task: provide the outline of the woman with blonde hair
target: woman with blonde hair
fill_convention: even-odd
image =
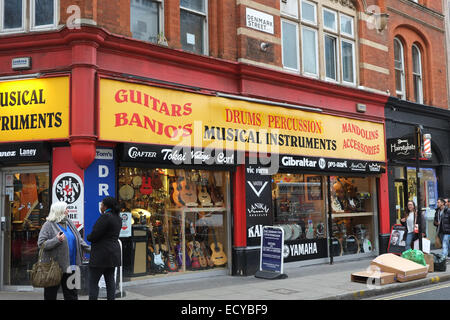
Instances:
[[[90,247],[83,239],[74,224],[68,217],[68,210],[66,202],[56,202],[51,205],[50,212],[39,234],[38,243],[39,248],[44,247],[43,260],[47,262],[51,258],[55,259],[59,264],[63,272],[60,285],[44,288],[44,300],[56,300],[58,288],[61,284],[65,300],[78,300],[77,288],[72,289],[68,287],[68,279],[75,271],[74,266],[78,266],[82,263],[84,252],[90,252]]]

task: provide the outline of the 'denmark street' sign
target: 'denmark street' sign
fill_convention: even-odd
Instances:
[[[0,82],[0,142],[18,141],[41,140],[56,139],[67,138],[69,133],[69,77],[57,77],[54,78]]]

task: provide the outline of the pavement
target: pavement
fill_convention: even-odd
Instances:
[[[305,266],[290,266],[286,263],[284,272],[288,277],[284,279],[269,280],[248,276],[234,276],[204,272],[205,277],[200,277],[195,279],[178,277],[172,275],[166,276],[160,281],[150,277],[145,280],[139,280],[123,283],[124,297],[118,297],[117,300],[222,300],[357,300],[404,290],[450,281],[450,264],[445,272],[438,272],[428,273],[426,278],[403,283],[398,282],[380,286],[371,286],[364,283],[351,282],[351,273],[366,270],[374,257],[355,260],[335,262],[334,264],[324,264]],[[21,289],[29,291],[11,291],[0,291],[0,300],[43,300],[43,289],[34,289],[29,287]],[[80,295],[79,300],[87,300],[88,296]],[[62,300],[62,294],[57,297]]]

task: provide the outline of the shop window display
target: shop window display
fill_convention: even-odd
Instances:
[[[6,285],[30,285],[29,272],[33,264],[37,262],[38,254],[37,241],[41,227],[45,223],[49,208],[49,176],[47,171],[43,172],[4,172],[4,179],[6,199],[9,199],[9,216],[8,223],[11,226],[7,228],[10,232],[5,233],[5,248],[4,277]]]
[[[333,256],[337,256],[361,253],[373,252],[374,234],[374,215],[372,178],[330,176],[330,188],[332,215],[332,245],[331,249]]]
[[[327,237],[325,201],[323,189],[323,180],[322,176],[301,174],[278,174],[273,177],[273,184],[272,188],[273,192],[274,224],[283,228],[285,236],[285,241],[319,239]]]
[[[148,233],[146,274],[161,274],[202,270],[227,266],[228,260],[227,252],[228,248],[227,237],[227,214],[229,210],[228,190],[229,176],[228,172],[199,170],[141,168],[121,167],[119,171],[119,200],[123,212],[131,212],[133,229],[143,229]]]

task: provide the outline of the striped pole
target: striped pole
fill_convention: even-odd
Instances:
[[[423,134],[423,149],[424,157],[426,158],[430,158],[432,157],[431,144],[431,134]]]

